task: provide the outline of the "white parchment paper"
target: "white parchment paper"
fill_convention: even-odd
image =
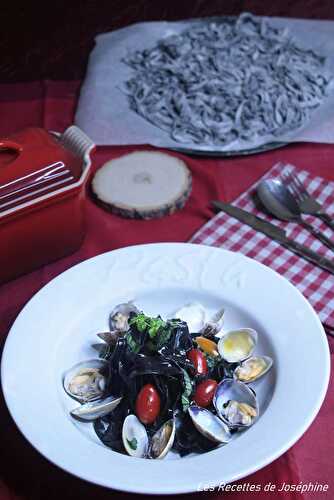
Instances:
[[[161,147],[188,149],[203,151],[215,151],[217,147],[200,146],[194,143],[179,143],[170,138],[168,133],[150,123],[130,109],[127,96],[120,90],[124,82],[131,78],[133,72],[122,60],[129,52],[153,47],[159,39],[181,32],[190,27],[191,23],[203,23],[204,19],[173,22],[148,22],[135,24],[119,30],[97,36],[96,45],[90,56],[86,77],[82,87],[75,119],[75,123],[86,132],[97,145],[149,144]],[[310,48],[327,58],[327,69],[334,77],[334,21],[321,21],[279,18],[266,18],[275,27],[287,27],[298,45],[304,48]],[[275,141],[293,142],[302,141],[334,143],[334,79],[330,87],[329,95],[312,115],[311,119],[304,128],[291,134],[275,137]],[[221,148],[220,151],[231,151],[253,148],[274,141],[268,136],[257,141],[233,143]]]

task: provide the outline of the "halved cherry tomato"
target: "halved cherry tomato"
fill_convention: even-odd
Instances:
[[[194,400],[198,406],[203,407],[208,407],[211,403],[217,386],[217,382],[215,380],[211,379],[207,379],[207,380],[202,381],[196,388],[194,396]]]
[[[160,397],[154,385],[150,384],[147,384],[142,387],[137,397],[136,404],[136,414],[140,421],[144,424],[150,424],[154,422],[159,414],[160,410]]]
[[[195,368],[197,374],[202,375],[203,375],[207,374],[208,370],[207,363],[206,359],[203,353],[198,349],[191,349],[187,354],[187,358],[192,362]]]

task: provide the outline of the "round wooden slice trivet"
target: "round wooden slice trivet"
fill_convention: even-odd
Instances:
[[[170,214],[183,207],[190,194],[192,185],[192,178],[189,170],[182,160],[164,153],[149,151],[137,151],[109,161],[100,168],[95,175],[92,182],[92,190],[97,200],[106,208],[124,217],[147,219],[159,217]]]

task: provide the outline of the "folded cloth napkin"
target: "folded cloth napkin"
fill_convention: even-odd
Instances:
[[[334,276],[291,252],[265,235],[255,230],[224,213],[220,212],[206,224],[192,237],[191,242],[220,247],[233,251],[240,252],[270,267],[285,277],[297,287],[310,302],[318,314],[323,324],[330,330],[334,330]],[[332,260],[333,253],[299,224],[292,222],[279,221],[261,211],[256,200],[256,186],[264,178],[282,178],[282,175],[292,172],[296,174],[310,193],[322,204],[326,212],[334,217],[334,182],[330,182],[320,177],[312,177],[308,172],[298,169],[292,165],[278,163],[244,193],[235,200],[233,204],[265,219],[286,230],[289,237]],[[319,219],[310,215],[305,215],[305,220],[325,232],[327,236],[334,238],[333,232]]]

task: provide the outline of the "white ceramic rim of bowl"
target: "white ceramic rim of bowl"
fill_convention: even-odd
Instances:
[[[238,480],[264,467],[287,451],[304,433],[317,415],[325,396],[329,381],[330,361],[327,339],[319,318],[309,303],[297,289],[284,278],[269,268],[240,254],[217,248],[183,243],[158,243],[124,248],[105,253],[87,260],[71,268],[55,278],[37,293],[22,310],[12,327],[4,348],[1,366],[1,377],[4,396],[11,415],[24,436],[39,452],[56,465],[84,480],[103,486],[128,492],[151,494],[177,494],[197,491],[199,484],[217,485]],[[37,410],[35,414],[27,413],[24,399],[28,397],[21,385],[16,385],[21,375],[27,376],[23,352],[24,343],[31,343],[31,338],[24,329],[36,312],[41,313],[40,307],[48,303],[50,294],[54,296],[66,287],[69,292],[74,282],[85,275],[89,283],[104,277],[108,267],[134,256],[137,251],[146,259],[150,255],[155,263],[160,258],[163,269],[187,255],[194,259],[195,269],[197,256],[201,262],[201,279],[211,271],[211,280],[215,281],[218,276],[229,276],[227,280],[229,295],[242,302],[248,295],[237,276],[238,267],[246,276],[246,284],[252,276],[252,295],[270,282],[270,292],[262,296],[264,321],[270,321],[268,296],[274,291],[280,293],[275,302],[275,314],[287,313],[289,318],[282,317],[280,328],[293,329],[304,317],[307,321],[297,335],[288,334],[289,343],[287,347],[287,334],[270,338],[276,349],[289,348],[276,364],[277,376],[274,394],[267,410],[258,422],[239,439],[223,448],[188,459],[164,461],[137,459],[114,453],[102,446],[97,450],[96,445],[74,435],[69,419],[59,418],[60,410],[54,406],[55,415],[51,414],[47,422],[50,432],[46,437],[35,429],[34,418],[41,416]],[[310,360],[315,361],[318,367],[317,377],[302,372],[302,386],[293,378],[289,358],[300,346],[297,341],[301,335],[300,341],[308,341],[304,346],[303,359],[297,358],[301,368],[307,367]],[[293,401],[289,415],[285,412],[279,412],[288,397],[282,384],[286,383],[297,399]],[[88,452],[91,446],[95,446],[94,453],[102,470],[87,468],[92,456]],[[219,464],[220,453],[224,453],[225,458],[238,456],[237,465],[225,459],[223,473]],[[72,440],[76,450],[58,448],[62,438]],[[41,337],[35,360],[42,360],[44,337]],[[190,271],[188,279],[197,281],[200,277]],[[109,475],[113,465],[117,467],[117,475]],[[39,392],[35,391],[30,398],[40,400]],[[158,272],[155,286],[161,286],[161,278]],[[39,319],[35,317],[34,331],[38,331]],[[256,442],[251,454],[244,451]],[[218,263],[223,272],[217,274]],[[181,281],[176,285],[188,286]],[[263,448],[258,444],[261,436]],[[21,351],[16,348],[19,340]],[[306,391],[309,383],[312,390]],[[127,265],[133,272],[134,266]],[[254,301],[252,312],[257,305]],[[284,303],[279,300],[283,295]],[[307,414],[301,414],[300,408]],[[57,430],[62,433],[60,439]],[[58,446],[52,447],[57,441]],[[166,477],[173,481],[166,481]]]

